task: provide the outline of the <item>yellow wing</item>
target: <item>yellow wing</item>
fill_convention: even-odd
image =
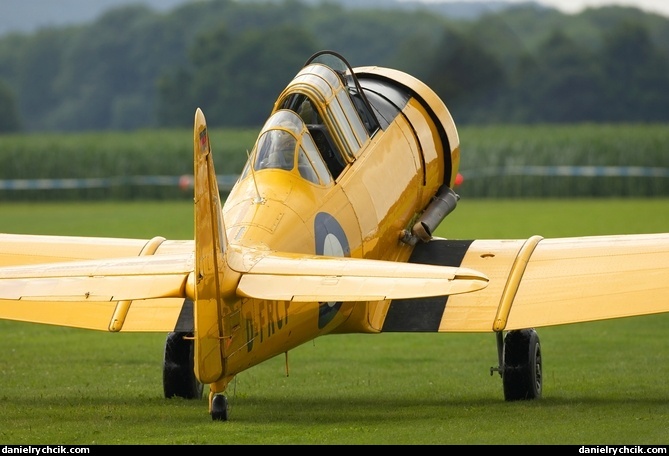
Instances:
[[[536,236],[527,240],[437,240],[417,245],[409,264],[347,258],[331,258],[228,247],[226,262],[239,276],[237,295],[251,298],[304,301],[357,301],[388,300],[387,312],[376,312],[370,316],[373,326],[385,331],[485,332],[565,324],[664,312],[669,311],[669,233],[548,239]],[[40,237],[0,236],[2,264],[20,263],[0,269],[0,318],[113,331],[192,331],[192,300],[193,242],[163,240],[150,257],[144,247],[151,241]],[[125,254],[132,252],[136,257],[101,258],[76,261],[82,256]]]
[[[9,277],[12,270],[24,279],[18,279],[4,297],[14,300],[0,299],[0,318],[106,331],[154,331],[165,332],[192,329],[192,303],[181,298],[176,298],[123,301],[110,300],[112,295],[127,289],[127,282],[119,278],[106,281],[107,285],[116,284],[104,293],[111,295],[103,297],[99,290],[96,297],[91,295],[85,296],[87,290],[63,288],[67,282],[74,285],[77,262],[99,260],[78,271],[88,275],[98,268],[98,281],[102,273],[100,267],[122,258],[173,255],[186,255],[193,250],[193,240],[170,241],[160,237],[149,239],[126,239],[91,237],[0,234],[0,267],[9,267],[0,277]],[[56,263],[68,262],[70,279],[54,280],[53,276],[59,274]],[[26,277],[43,277],[40,282]],[[26,299],[16,301],[18,295],[25,295]],[[68,298],[58,297],[57,294],[67,294]],[[122,287],[118,286],[120,281],[124,282]]]
[[[417,246],[411,261],[473,268],[489,277],[489,286],[476,292],[445,297],[395,301],[390,303],[386,317],[375,324],[387,331],[488,332],[556,325],[658,313],[669,311],[669,233],[657,234],[602,236],[544,239],[538,236],[525,240],[437,240]],[[417,312],[422,313],[422,320],[415,316]]]
[[[192,326],[184,327],[184,319],[194,297],[194,252],[184,253],[142,255],[135,257],[105,258],[36,264],[26,256],[25,265],[0,267],[0,314],[1,318],[111,331],[174,331],[180,327],[184,330],[191,330]],[[476,271],[457,268],[335,257],[281,253],[229,246],[224,257],[232,270],[239,274],[237,292],[239,296],[263,299],[310,302],[335,301],[362,301],[470,292],[487,286],[487,278]],[[38,243],[46,250],[57,251],[62,245],[51,246],[39,238]],[[70,243],[86,243],[83,239],[58,239]],[[50,259],[57,258],[62,260],[64,256],[51,255]]]

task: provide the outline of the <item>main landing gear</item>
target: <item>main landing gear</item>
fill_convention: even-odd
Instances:
[[[194,349],[193,334],[185,332],[172,332],[167,335],[165,344],[163,370],[163,380],[164,394],[166,398],[179,397],[187,399],[198,399],[202,397],[203,391],[203,385],[196,377],[194,371]]]
[[[529,400],[540,398],[542,393],[542,362],[540,341],[537,333],[534,329],[510,330],[505,337],[501,331],[497,333],[497,342],[499,362],[499,368],[490,368],[491,376],[495,370],[501,375],[503,381],[504,397],[506,401]]]

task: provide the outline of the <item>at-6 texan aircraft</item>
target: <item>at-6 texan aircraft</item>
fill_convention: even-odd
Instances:
[[[542,395],[542,356],[537,327],[665,312],[669,311],[669,233],[548,239],[539,236],[518,240],[467,240],[435,238],[432,233],[459,201],[455,190],[461,153],[457,129],[444,103],[428,86],[404,72],[375,66],[352,68],[339,54],[327,50],[313,55],[278,97],[239,178],[223,204],[220,197],[205,118],[198,108],[194,123],[194,240],[96,238],[0,234],[0,318],[113,332],[166,332],[163,379],[165,397],[201,398],[206,384],[209,389],[209,412],[213,420],[228,420],[226,388],[236,374],[317,337],[330,334],[400,332],[488,332],[496,335],[498,366],[490,370],[501,375],[505,400],[537,399]]]

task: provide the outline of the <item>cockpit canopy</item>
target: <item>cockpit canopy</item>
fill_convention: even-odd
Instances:
[[[262,129],[251,158],[254,170],[277,169],[288,171],[298,170],[300,176],[314,184],[327,185],[336,180],[345,168],[356,159],[359,153],[380,126],[349,64],[339,55],[330,51],[323,51],[312,56],[279,97],[272,114]],[[250,167],[248,163],[241,177],[246,177]]]

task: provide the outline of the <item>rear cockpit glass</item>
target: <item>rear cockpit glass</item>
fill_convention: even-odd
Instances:
[[[315,54],[305,63],[305,68],[312,64],[321,64],[333,70],[341,80],[346,88],[351,99],[366,129],[367,134],[372,135],[379,127],[379,123],[371,106],[363,90],[350,65],[342,56],[335,52],[331,51],[322,51]],[[333,82],[326,74],[321,75],[330,82]],[[365,137],[358,133],[358,137]],[[357,129],[356,124],[352,128]]]
[[[303,132],[302,139],[303,153],[305,151],[306,157],[313,166],[317,175],[320,179],[321,183],[326,184],[332,182],[332,178],[320,153],[311,136],[308,132]],[[298,158],[298,167],[300,164]]]

